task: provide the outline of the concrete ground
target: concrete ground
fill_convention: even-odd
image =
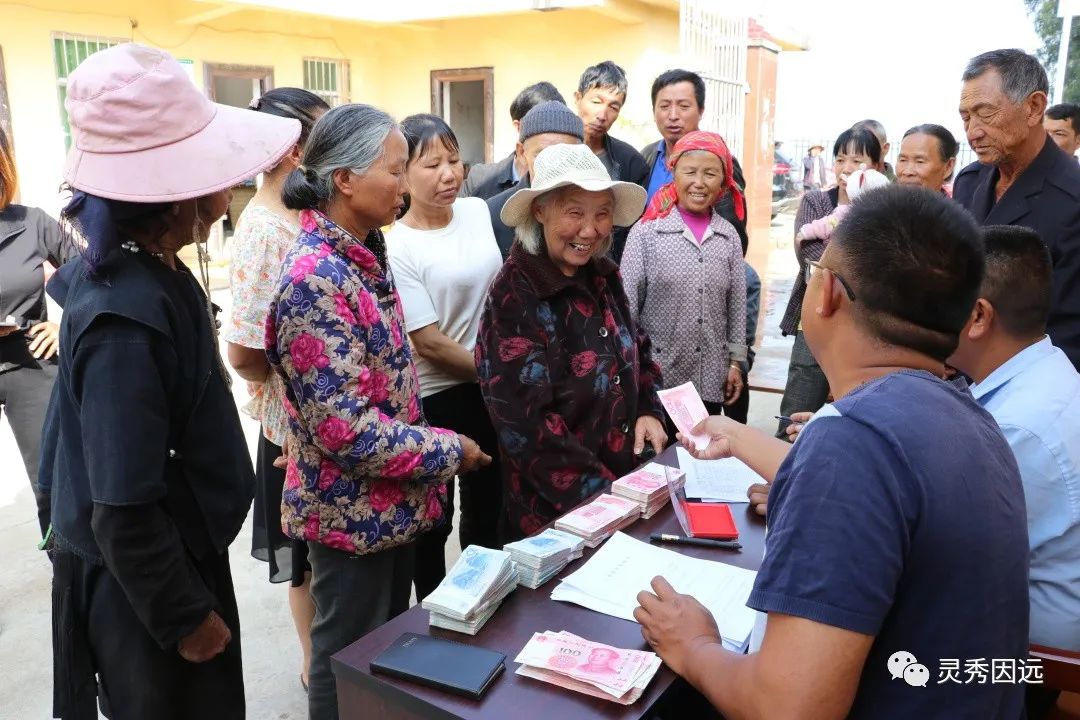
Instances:
[[[0,418],[0,720],[36,720],[50,718],[52,681],[50,571],[46,556],[35,549],[39,538],[35,517],[34,502],[21,461],[6,421]],[[241,621],[248,717],[258,720],[299,720],[306,717],[306,697],[299,682],[300,654],[288,608],[286,585],[270,585],[265,564],[250,557],[251,525],[249,517],[230,552]],[[776,328],[795,272],[791,243],[793,217],[783,214],[774,221],[769,240],[769,255],[762,274],[765,315],[761,320],[759,357],[771,383],[786,365],[786,354],[790,352],[790,339],[780,338]],[[780,395],[758,392],[751,395],[749,424],[772,432],[776,425]],[[213,274],[214,300],[228,312],[227,277],[220,269]],[[241,414],[252,457],[259,426]],[[448,566],[456,559],[460,549],[454,535],[446,547]],[[238,404],[246,403],[246,390],[242,380],[233,383]]]

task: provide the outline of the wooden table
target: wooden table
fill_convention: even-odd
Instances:
[[[428,626],[428,612],[417,605],[375,630],[333,656],[332,665],[336,677],[340,719],[378,718],[382,720],[445,718],[488,718],[502,720],[557,720],[598,717],[628,720],[644,717],[677,678],[666,666],[661,666],[642,698],[629,707],[576,693],[515,674],[516,664],[511,662],[535,632],[565,630],[591,640],[619,647],[649,650],[636,623],[604,615],[576,605],[551,600],[550,593],[560,579],[574,571],[596,551],[586,548],[585,557],[569,565],[561,574],[536,590],[518,587],[475,637]],[[506,670],[481,700],[475,701],[369,671],[369,662],[406,631],[424,634],[499,651],[507,656]],[[764,523],[745,503],[733,506],[743,548],[740,552],[672,545],[664,547],[692,556],[757,570],[763,557]],[[670,504],[654,517],[636,522],[622,532],[647,542],[650,532],[682,533]],[[659,462],[678,467],[674,446],[656,458]]]

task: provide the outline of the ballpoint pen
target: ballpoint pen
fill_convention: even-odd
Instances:
[[[650,537],[651,542],[662,542],[697,546],[718,549],[739,550],[743,547],[739,542],[704,538],[698,538],[659,533],[653,533]]]

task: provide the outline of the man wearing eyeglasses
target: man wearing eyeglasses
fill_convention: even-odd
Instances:
[[[812,264],[801,319],[806,341],[826,376],[836,400],[820,409],[792,445],[722,417],[710,417],[693,430],[712,436],[709,446],[693,452],[702,459],[737,456],[773,483],[767,515],[769,530],[765,555],[747,605],[767,614],[759,651],[743,656],[723,649],[712,615],[692,597],[679,594],[661,577],[639,595],[636,616],[651,647],[725,716],[748,718],[845,718],[904,719],[922,717],[1013,719],[1023,716],[1024,685],[938,683],[943,659],[1028,657],[1028,554],[1024,497],[1016,461],[995,420],[968,395],[943,380],[946,359],[953,353],[977,296],[984,270],[984,250],[978,228],[962,209],[929,190],[891,186],[865,194],[838,226],[820,261]]]

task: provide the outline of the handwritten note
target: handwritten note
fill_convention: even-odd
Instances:
[[[744,463],[735,458],[728,458],[716,460],[698,460],[682,447],[677,447],[677,455],[680,468],[686,473],[685,493],[688,498],[696,498],[708,501],[735,503],[743,503],[748,502],[747,490],[752,484],[764,482],[762,478]]]

